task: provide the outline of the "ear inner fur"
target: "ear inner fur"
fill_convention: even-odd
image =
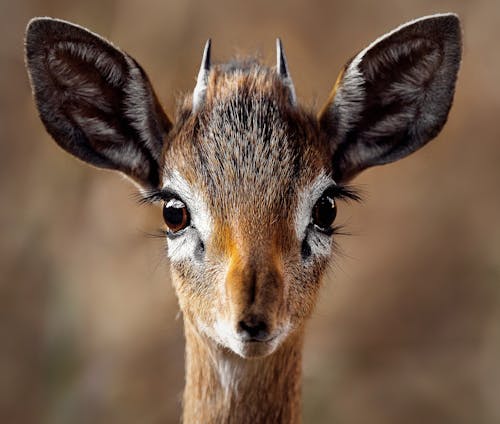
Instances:
[[[446,121],[453,98],[455,84],[461,56],[461,36],[458,18],[452,14],[444,14],[419,19],[404,25],[377,40],[353,58],[347,65],[319,119],[321,127],[331,143],[334,178],[338,181],[347,181],[367,167],[388,163],[406,156],[424,145],[438,134]]]
[[[45,18],[31,20],[28,27],[26,41],[26,56],[31,82],[41,118],[50,134],[61,147],[77,157],[98,167],[119,170],[144,187],[157,187],[160,179],[159,170],[164,139],[171,126],[170,122],[163,111],[144,71],[131,57],[120,51],[104,39],[78,26],[62,21]]]

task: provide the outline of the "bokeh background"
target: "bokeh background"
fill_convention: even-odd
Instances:
[[[171,117],[179,93],[192,89],[204,41],[212,36],[214,60],[223,61],[241,53],[259,54],[266,63],[274,65],[274,38],[282,36],[300,100],[321,107],[342,65],[350,56],[381,34],[412,18],[450,10],[460,14],[464,29],[464,58],[450,120],[439,138],[410,158],[365,172],[354,182],[365,192],[365,204],[343,205],[340,219],[354,235],[338,239],[342,251],[326,280],[319,306],[308,327],[304,359],[303,412],[305,423],[500,423],[500,83],[500,2],[496,0],[366,0],[214,1],[0,0],[0,284],[0,422],[8,423],[178,423],[183,382],[183,351],[182,320],[171,285],[163,241],[146,236],[161,225],[160,210],[135,204],[133,186],[118,175],[89,168],[63,153],[44,131],[34,107],[23,62],[23,34],[28,20],[34,16],[51,16],[74,21],[110,39],[134,56],[146,69]]]

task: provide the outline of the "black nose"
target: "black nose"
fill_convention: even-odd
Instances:
[[[265,321],[255,316],[250,316],[245,319],[238,322],[238,332],[244,341],[265,341],[269,336],[268,326]]]

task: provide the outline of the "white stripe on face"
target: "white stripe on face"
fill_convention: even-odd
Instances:
[[[295,217],[295,226],[297,238],[301,242],[306,241],[310,248],[312,256],[329,256],[331,253],[331,237],[318,231],[313,230],[307,231],[308,226],[311,222],[311,214],[314,206],[326,189],[335,183],[333,179],[323,172],[310,184],[301,190]]]
[[[207,243],[212,231],[213,225],[212,218],[202,194],[189,184],[186,179],[182,177],[178,171],[174,169],[165,179],[163,189],[176,193],[189,210],[191,223],[184,233],[172,239],[168,239],[168,255],[172,261],[180,261],[192,258],[196,250],[200,244],[200,238],[203,243]]]
[[[325,190],[331,185],[335,184],[334,180],[323,171],[320,175],[307,186],[303,188],[299,195],[298,205],[295,217],[295,226],[297,238],[302,241],[304,239],[307,227],[311,221],[311,213],[314,206]]]

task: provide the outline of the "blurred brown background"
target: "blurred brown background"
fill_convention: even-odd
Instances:
[[[159,209],[135,205],[132,186],[115,174],[93,170],[64,154],[44,131],[34,108],[23,62],[23,32],[32,16],[52,16],[73,21],[105,36],[133,55],[147,70],[171,116],[178,93],[192,89],[205,38],[212,36],[214,60],[223,61],[238,53],[260,53],[264,61],[273,65],[275,36],[283,37],[299,98],[321,107],[344,61],[381,34],[410,19],[437,12],[454,11],[461,15],[465,33],[464,57],[455,100],[447,126],[437,140],[413,156],[395,164],[367,171],[355,181],[366,193],[364,205],[343,206],[341,219],[355,235],[339,239],[344,254],[335,261],[322,293],[322,299],[309,326],[304,365],[304,422],[309,423],[500,423],[500,142],[499,138],[500,4],[497,0],[469,0],[289,1],[134,1],[0,0],[0,303],[0,421],[4,423],[154,423],[178,421],[183,380],[183,348],[182,321],[171,285],[162,241],[144,235],[162,224]]]

